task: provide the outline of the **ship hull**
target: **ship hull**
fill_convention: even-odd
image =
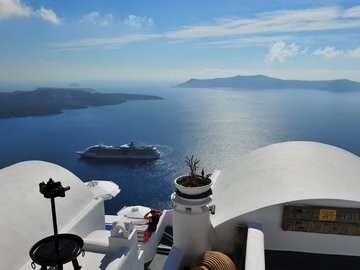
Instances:
[[[135,146],[134,143],[126,144],[119,146],[95,145],[89,147],[85,150],[75,152],[83,158],[102,159],[112,159],[135,160],[155,160],[160,158],[160,152],[153,146],[148,145],[144,146]]]
[[[114,159],[133,160],[155,160],[160,158],[160,155],[120,155],[122,154],[113,155],[95,154],[91,153],[77,152],[77,154],[79,154],[81,158],[100,159]]]

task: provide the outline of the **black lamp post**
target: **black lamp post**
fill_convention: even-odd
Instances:
[[[60,182],[55,182],[50,178],[46,184],[43,182],[39,184],[40,192],[46,198],[51,199],[51,206],[54,234],[54,235],[45,238],[36,243],[30,250],[29,254],[33,261],[32,266],[35,270],[35,263],[41,265],[41,270],[46,270],[48,266],[56,267],[57,270],[63,270],[63,265],[71,261],[73,265],[74,270],[80,270],[81,268],[78,263],[77,258],[82,251],[83,241],[79,236],[72,234],[58,234],[57,221],[56,215],[55,200],[56,197],[65,197],[65,192],[71,189],[69,186],[63,187]]]

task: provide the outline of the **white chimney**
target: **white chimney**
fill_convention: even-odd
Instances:
[[[178,190],[171,195],[171,199],[173,203],[173,246],[177,247],[181,252],[183,256],[182,266],[190,266],[193,260],[195,259],[204,252],[211,249],[210,233],[211,229],[210,216],[210,211],[209,206],[212,201],[211,194],[211,188],[208,191],[199,195],[187,195],[182,193]]]

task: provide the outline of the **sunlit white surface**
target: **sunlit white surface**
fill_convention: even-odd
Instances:
[[[68,232],[77,234],[82,237],[91,231],[102,227],[104,223],[104,210],[102,200],[95,199],[94,197],[80,179],[67,170],[61,167],[50,163],[39,161],[29,161],[16,164],[0,170],[1,187],[0,192],[0,196],[1,200],[0,207],[1,218],[0,229],[2,233],[0,244],[0,254],[7,256],[1,256],[1,269],[19,269],[24,266],[24,269],[30,269],[30,263],[29,250],[34,244],[43,238],[54,234],[51,212],[50,200],[45,198],[39,191],[39,182],[47,182],[51,177],[55,182],[60,181],[63,186],[70,186],[70,190],[66,192],[66,198],[55,198],[58,228],[59,232]]]
[[[228,220],[238,216],[258,209],[276,204],[299,200],[314,199],[333,199],[355,201],[359,201],[360,187],[359,183],[360,175],[360,158],[342,149],[324,144],[312,142],[285,142],[261,148],[242,157],[231,166],[223,170],[213,186],[213,200],[217,207],[217,213],[212,218],[212,222],[215,227]]]

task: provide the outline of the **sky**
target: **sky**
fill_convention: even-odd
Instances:
[[[134,0],[111,1],[105,0],[0,0],[0,84],[62,82],[60,83],[147,81],[176,81],[180,82],[193,78],[212,78],[261,74],[284,79],[302,79],[313,80],[336,79],[348,79],[360,81],[360,2],[356,0],[221,0],[160,0],[156,1]]]

